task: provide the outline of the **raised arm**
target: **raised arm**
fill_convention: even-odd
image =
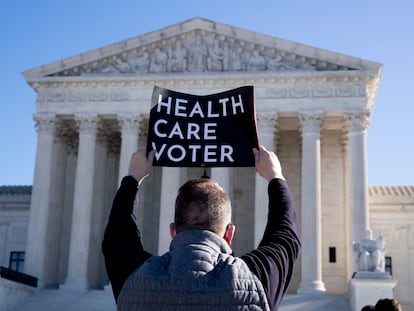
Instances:
[[[264,234],[258,248],[241,257],[261,281],[265,290],[271,310],[276,310],[288,288],[292,275],[294,264],[299,254],[301,248],[301,244],[297,219],[293,200],[287,184],[283,175],[281,166],[277,156],[273,153],[260,146],[259,150],[254,149],[254,153],[256,162],[256,171],[269,182],[268,187],[269,205],[268,218]]]
[[[135,218],[133,214],[134,203],[137,193],[139,185],[149,173],[152,165],[152,161],[154,154],[153,150],[146,158],[144,150],[140,150],[133,154],[130,162],[128,176],[124,177],[114,199],[107,226],[106,227],[102,244],[102,249],[105,259],[106,270],[112,286],[114,296],[116,300],[127,278],[133,272],[147,259],[151,256],[143,247],[139,230],[136,225]]]

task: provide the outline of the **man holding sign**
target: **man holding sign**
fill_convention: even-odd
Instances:
[[[132,155],[129,167],[129,175],[123,178],[121,185],[114,199],[102,246],[107,271],[112,287],[118,310],[124,311],[141,310],[195,310],[199,311],[230,310],[276,310],[288,288],[294,265],[301,248],[298,223],[292,197],[284,178],[279,160],[276,155],[262,146],[252,148],[241,156],[239,147],[230,141],[208,143],[209,138],[218,135],[219,122],[211,120],[215,114],[227,115],[244,113],[237,105],[243,101],[228,99],[220,112],[209,108],[205,111],[201,104],[183,105],[181,101],[161,97],[159,112],[164,109],[165,113],[189,119],[183,122],[169,124],[170,120],[159,118],[149,125],[154,127],[154,133],[165,140],[161,142],[149,141],[150,146],[154,143],[158,149],[150,148],[148,154],[142,149]],[[240,257],[234,256],[230,246],[235,232],[235,227],[231,221],[231,203],[228,196],[216,182],[207,178],[191,180],[180,187],[176,200],[174,222],[170,224],[171,243],[169,251],[161,256],[153,256],[144,250],[139,230],[136,224],[133,210],[139,186],[150,172],[153,164],[188,165],[195,162],[199,165],[248,165],[249,158],[256,170],[268,183],[269,209],[266,229],[258,248]],[[192,154],[191,143],[186,143],[185,137],[199,141],[201,155]],[[197,114],[205,121],[204,126],[194,126],[190,119]],[[215,154],[205,146],[232,146],[221,155],[222,149],[218,148]],[[178,137],[178,141],[173,143],[167,140]],[[217,123],[211,128],[209,123]]]

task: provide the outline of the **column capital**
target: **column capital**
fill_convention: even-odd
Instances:
[[[96,133],[96,130],[98,126],[99,118],[97,114],[91,113],[85,113],[81,114],[75,114],[75,121],[78,128],[80,132],[87,133]]]
[[[323,111],[299,111],[300,131],[301,129],[302,134],[307,133],[320,133],[320,129],[322,124],[323,115]]]
[[[361,132],[366,132],[367,129],[370,123],[370,112],[368,111],[346,111],[345,114],[345,125],[348,132],[348,133]]]
[[[78,146],[79,142],[79,138],[74,125],[73,122],[66,122],[62,120],[61,120],[56,124],[57,138],[59,139],[64,143],[65,143],[67,147],[69,152],[74,153],[78,152],[77,151]]]
[[[118,121],[121,126],[126,125],[135,125],[137,126],[142,118],[143,117],[139,114],[125,113],[118,113],[117,115],[117,119]]]
[[[257,113],[256,117],[258,124],[259,128],[263,130],[264,132],[269,133],[273,133],[277,125],[277,114],[273,114],[262,113],[258,114]]]
[[[135,133],[139,130],[139,126],[142,119],[141,115],[132,114],[128,113],[119,113],[121,114],[117,114],[117,120],[122,132],[131,132]]]
[[[35,122],[35,126],[38,131],[53,133],[55,129],[56,121],[56,115],[54,114],[42,114],[36,113],[38,114],[33,114],[33,119]]]

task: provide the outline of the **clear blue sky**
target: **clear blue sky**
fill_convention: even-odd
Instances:
[[[15,185],[32,184],[37,140],[32,115],[35,111],[36,94],[25,81],[20,72],[181,22],[194,17],[200,17],[312,46],[377,62],[384,65],[382,78],[368,134],[368,173],[370,185],[414,185],[414,60],[414,0],[391,1],[387,0],[316,0],[312,1],[244,0],[211,0],[207,1],[163,0],[152,1],[124,0],[41,0],[37,1],[3,0],[0,4],[0,37],[1,41],[0,98],[0,185]]]

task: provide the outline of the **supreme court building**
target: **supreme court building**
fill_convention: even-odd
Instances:
[[[25,272],[39,278],[39,284],[44,287],[104,288],[108,283],[101,251],[101,241],[113,198],[121,179],[126,174],[130,156],[139,146],[145,146],[152,91],[155,85],[180,92],[202,95],[216,93],[246,85],[254,86],[259,143],[277,153],[295,200],[303,237],[303,249],[289,289],[290,293],[326,293],[344,295],[355,269],[355,261],[351,243],[364,238],[366,229],[393,231],[386,223],[370,224],[367,172],[366,138],[382,68],[382,64],[316,48],[202,19],[197,18],[23,72],[26,80],[37,93],[35,120],[38,136],[38,143],[26,251]],[[233,246],[236,255],[248,251],[257,245],[264,230],[267,213],[267,183],[250,168],[209,168],[207,174],[219,182],[229,194],[233,204],[233,223],[237,226]],[[201,177],[204,168],[188,168],[155,167],[142,186],[138,220],[145,246],[151,253],[160,254],[168,249],[170,238],[168,225],[173,219],[174,200],[178,187],[189,178]],[[413,227],[410,226],[409,240],[414,244]]]

